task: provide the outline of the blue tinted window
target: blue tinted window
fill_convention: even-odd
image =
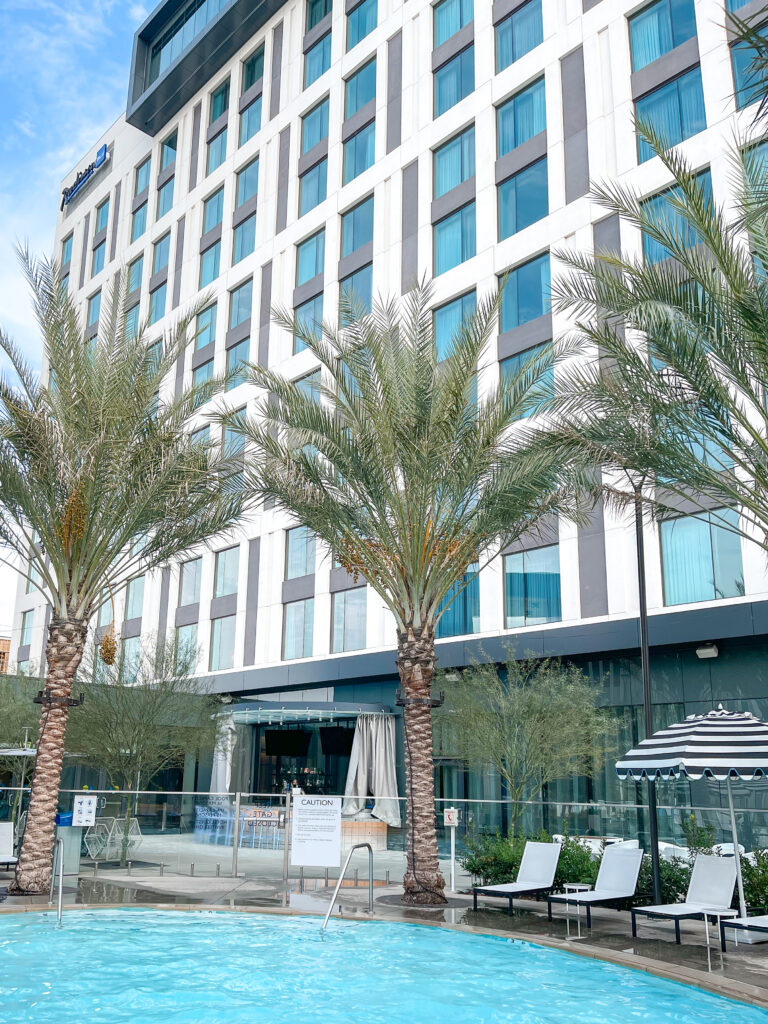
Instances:
[[[519,8],[496,26],[495,34],[496,40],[496,70],[499,72],[540,44],[543,40],[542,5],[540,0],[530,0],[525,5]]]
[[[561,620],[561,601],[559,551],[558,545],[519,552],[504,557],[505,593],[505,628],[510,628]]]
[[[721,509],[715,512],[663,520],[660,527],[664,596],[666,606],[714,600],[745,595],[740,537],[734,530],[738,529],[738,512],[728,509]]]
[[[224,115],[228,112],[230,88],[228,79],[227,82],[223,83],[211,96],[209,115],[209,124],[213,124],[220,117]]]
[[[550,269],[549,254],[546,253],[512,270],[507,276],[501,299],[500,330],[505,332],[543,315],[549,311],[550,293]]]
[[[497,124],[498,156],[501,157],[546,129],[545,80],[541,78],[512,97],[497,109]]]
[[[237,263],[253,252],[255,247],[255,237],[256,215],[252,214],[247,218],[235,227],[233,234],[233,256],[232,261],[233,265]]]
[[[300,177],[300,199],[299,212],[300,216],[312,209],[326,198],[327,186],[327,159],[324,159]]]
[[[154,245],[152,274],[156,274],[163,269],[168,266],[170,254],[170,232],[168,232]]]
[[[295,319],[299,322],[305,333],[313,335],[319,334],[322,325],[323,313],[323,297],[322,293],[295,308],[294,314]],[[307,347],[304,340],[298,335],[294,333],[294,355]]]
[[[434,7],[434,47],[436,48],[473,20],[473,0],[441,0]]]
[[[174,178],[172,178],[167,182],[158,190],[157,197],[157,219],[160,219],[172,209],[174,192]]]
[[[342,216],[342,259],[373,240],[373,224],[374,198],[371,196]]]
[[[239,145],[242,146],[258,132],[261,126],[262,108],[262,98],[260,95],[240,114],[240,124]]]
[[[463,589],[459,592],[459,584],[454,584],[438,607],[438,613],[442,612],[435,634],[437,639],[479,632],[480,628],[479,606],[480,602],[478,567],[476,563],[468,566],[462,581]]]
[[[209,671],[232,669],[234,663],[234,658],[236,615],[230,615],[214,619],[211,624],[211,641],[209,663]]]
[[[175,131],[165,139],[161,146],[160,170],[163,171],[174,162],[176,158],[178,133]]]
[[[126,314],[125,321],[125,333],[127,338],[137,338],[139,326],[139,305],[135,304]]]
[[[166,301],[167,283],[164,283],[154,291],[150,293],[149,310],[149,323],[153,324],[159,320],[165,313]]]
[[[227,139],[227,129],[225,128],[208,144],[207,165],[207,173],[209,174],[221,165],[224,161],[226,157]]]
[[[314,532],[303,526],[286,530],[286,561],[284,578],[288,580],[302,577],[315,572],[315,561],[316,541]]]
[[[669,199],[680,195],[679,189],[672,188],[644,201],[642,205],[645,212],[652,217],[655,226],[675,232],[685,246],[691,246],[697,243],[697,237],[680,212],[670,205]],[[643,233],[643,252],[646,263],[656,263],[671,256],[670,251],[662,244]],[[698,175],[698,180],[711,200],[711,178],[709,170]]]
[[[375,98],[376,92],[376,58],[367,63],[346,81],[345,104],[345,118],[348,119],[369,102]]]
[[[143,273],[143,256],[140,256],[129,265],[128,272],[128,278],[127,289],[129,294],[141,288]]]
[[[199,288],[205,287],[211,283],[219,276],[220,266],[220,241],[217,241],[214,245],[210,247],[201,254],[200,261],[200,277]]]
[[[475,132],[474,125],[434,151],[434,197],[438,198],[471,177],[475,176]]]
[[[345,142],[344,151],[343,184],[347,183],[373,165],[375,157],[375,122],[371,122]]]
[[[131,243],[138,238],[145,232],[147,219],[147,208],[148,204],[145,202],[132,213],[131,236]]]
[[[252,303],[252,279],[249,279],[230,293],[230,307],[229,328],[233,329],[251,317]]]
[[[61,264],[64,266],[71,262],[73,242],[73,234],[71,234],[62,242],[62,253]]]
[[[459,102],[474,90],[474,47],[470,46],[440,68],[434,74],[434,100],[435,116],[438,116]]]
[[[104,241],[93,250],[92,255],[92,276],[94,276],[100,272],[104,267],[105,262],[106,242]]]
[[[453,339],[466,319],[474,314],[476,309],[476,294],[474,290],[435,309],[433,316],[434,333],[437,356],[439,360],[445,359],[451,350]]]
[[[307,6],[306,29],[307,32],[313,28],[325,17],[332,11],[332,0],[307,0]]]
[[[258,188],[259,162],[258,157],[251,162],[237,174],[236,197],[236,206],[240,207],[247,201],[257,194]]]
[[[95,232],[97,233],[107,228],[109,217],[109,199],[107,199],[97,207],[96,215]]]
[[[306,88],[324,74],[330,68],[331,52],[331,33],[328,33],[313,46],[305,55],[304,78],[304,87]]]
[[[243,62],[242,92],[246,91],[254,85],[263,77],[264,65],[264,47],[262,46]]]
[[[215,338],[217,308],[216,303],[201,312],[196,318],[195,351],[196,351],[214,342]]]
[[[150,179],[150,170],[151,160],[148,156],[136,169],[135,174],[134,197],[148,188]]]
[[[678,78],[662,86],[636,102],[636,117],[649,123],[667,146],[675,145],[705,129],[706,120],[700,68],[697,66]],[[648,143],[638,137],[638,161],[643,162],[654,156],[654,151]]]
[[[547,159],[545,156],[498,186],[499,220],[499,240],[504,239],[547,215],[548,206]]]
[[[101,290],[89,298],[87,312],[87,326],[90,327],[97,323],[100,316]]]
[[[747,43],[738,43],[731,47],[731,57],[734,81],[736,106],[741,109],[748,105],[761,99],[765,92],[761,74],[755,67],[753,62],[759,57],[758,51]]]
[[[545,388],[548,396],[554,396],[554,367],[550,364],[551,354],[551,346],[548,342],[505,359],[500,362],[502,382],[511,386],[521,373],[532,373],[535,377],[535,385],[537,389]],[[538,407],[531,404],[525,411],[521,411],[515,418],[519,419],[537,413]],[[537,365],[537,360],[546,358],[546,365]]]
[[[314,598],[284,604],[284,625],[283,660],[289,660],[311,656],[313,652],[313,630]]]
[[[181,5],[181,10],[156,42],[152,44],[149,66],[148,85],[155,81],[191,44],[210,22],[219,15],[219,11],[231,5],[232,0],[191,0],[185,5]]]
[[[629,19],[630,42],[632,57],[632,71],[639,70],[696,34],[696,24],[693,0],[658,0]]]
[[[363,586],[333,594],[332,603],[332,653],[338,653],[344,651],[360,650],[365,647],[366,633],[366,588]]]
[[[351,49],[360,41],[376,28],[377,22],[377,0],[364,0],[348,14],[347,23],[347,50]]]
[[[434,273],[436,277],[474,256],[476,251],[475,228],[475,204],[471,203],[434,225]]]
[[[297,246],[296,277],[296,285],[300,286],[324,271],[325,231],[321,230]]]
[[[328,137],[329,113],[329,101],[327,97],[302,117],[301,154],[302,156]]]
[[[213,378],[214,361],[212,359],[193,369],[193,387],[200,387],[205,384]],[[199,396],[198,405],[202,400],[202,396]]]
[[[229,391],[245,381],[246,377],[243,367],[249,361],[250,355],[250,339],[245,339],[228,349],[227,354],[227,374],[231,375],[227,381],[226,390]]]
[[[342,305],[346,306],[342,311],[341,323],[344,327],[362,313],[370,313],[372,306],[372,265],[370,264],[343,279],[340,283],[340,292],[343,300]]]

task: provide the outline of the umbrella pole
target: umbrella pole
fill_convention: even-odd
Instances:
[[[741,917],[746,918],[747,914],[743,885],[740,853],[734,807],[733,803],[731,777],[728,774],[727,781],[727,787],[733,845],[737,871],[737,884],[739,900],[739,908]]]

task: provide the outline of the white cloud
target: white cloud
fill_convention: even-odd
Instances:
[[[148,15],[148,10],[142,4],[132,4],[129,8],[129,15],[130,19],[140,25],[144,20],[145,21]]]

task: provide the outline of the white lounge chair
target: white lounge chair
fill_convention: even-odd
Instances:
[[[612,845],[605,848],[594,888],[587,891],[553,894],[548,897],[548,919],[552,921],[552,903],[561,903],[586,907],[586,926],[591,929],[591,907],[595,905],[611,905],[634,897],[644,851],[617,845]]]
[[[720,924],[720,936],[722,952],[726,952],[726,939],[725,932],[726,928],[734,930],[734,942],[738,937],[738,933],[744,934],[746,942],[766,942],[768,938],[760,939],[751,939],[747,933],[753,932],[765,935],[768,934],[768,915],[761,915],[752,917],[729,919],[721,919]]]
[[[12,822],[2,822],[0,825],[0,864],[8,866],[15,866],[18,858],[13,855],[14,847],[14,827]]]
[[[512,883],[473,887],[474,910],[477,910],[477,899],[479,895],[499,897],[508,899],[508,913],[512,913],[514,897],[542,892],[552,888],[557,865],[562,848],[561,844],[527,841],[525,846],[516,881]]]
[[[631,908],[633,938],[637,935],[636,915],[674,920],[676,941],[680,945],[680,921],[686,919],[703,919],[707,910],[715,911],[729,908],[733,897],[737,871],[735,858],[699,854],[694,863],[685,902],[674,904]]]

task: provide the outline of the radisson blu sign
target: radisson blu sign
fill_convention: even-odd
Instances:
[[[63,211],[66,205],[72,201],[80,191],[93,176],[99,168],[107,162],[108,158],[107,144],[103,144],[99,149],[94,160],[85,168],[79,171],[72,185],[63,189],[60,209]]]

